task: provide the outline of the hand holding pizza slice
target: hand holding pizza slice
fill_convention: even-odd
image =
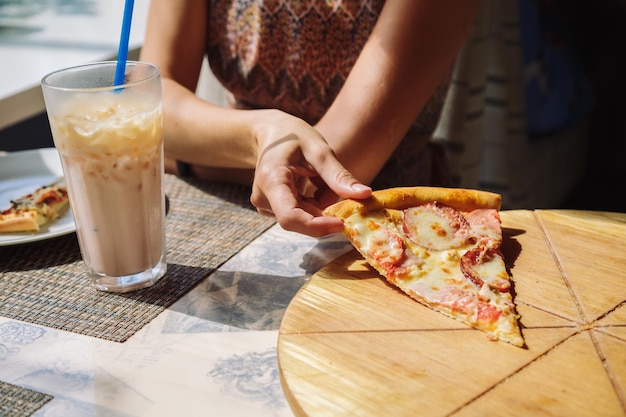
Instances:
[[[371,198],[362,201],[345,200],[328,207],[323,214],[343,219],[344,233],[368,263],[390,283],[414,299],[430,308],[485,332],[491,340],[503,340],[521,348],[525,343],[519,328],[517,315],[510,290],[511,285],[501,249],[502,233],[499,211],[501,204],[501,195],[477,190],[429,187],[407,187],[375,191]]]

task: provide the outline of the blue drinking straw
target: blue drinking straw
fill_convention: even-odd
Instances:
[[[133,10],[134,0],[125,0],[125,4],[123,18],[120,40],[119,45],[114,85],[120,85],[124,84],[125,69],[127,60],[130,31]]]

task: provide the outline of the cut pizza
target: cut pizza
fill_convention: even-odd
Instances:
[[[502,197],[498,194],[468,189],[428,187],[404,187],[377,191],[367,200],[344,200],[326,208],[323,214],[343,219],[344,233],[365,260],[391,284],[422,304],[486,333],[491,340],[502,340],[520,347],[525,345],[518,323],[518,318],[511,291],[511,283],[501,250],[502,230],[499,212]]]
[[[15,232],[36,232],[40,230],[41,226],[59,217],[69,204],[68,194],[66,188],[59,180],[54,183],[37,188],[33,192],[11,201],[11,206],[7,209],[0,211],[0,233]]]

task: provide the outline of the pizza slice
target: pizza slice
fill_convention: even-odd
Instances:
[[[0,211],[0,233],[17,232],[36,232],[40,230],[41,226],[59,217],[61,213],[69,206],[69,200],[66,188],[59,180],[54,183],[37,188],[34,192],[11,201],[11,206],[7,209]]]
[[[427,187],[405,187],[377,191],[367,200],[344,200],[326,208],[324,214],[342,219],[346,236],[369,264],[389,282],[420,303],[486,333],[491,340],[503,340],[521,348],[525,343],[518,326],[518,317],[511,292],[511,283],[501,250],[502,231],[499,213],[501,198],[499,194],[467,189]]]

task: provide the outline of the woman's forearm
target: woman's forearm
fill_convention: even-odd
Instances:
[[[250,112],[223,108],[204,101],[184,87],[170,79],[163,79],[163,92],[165,152],[169,156],[192,164],[228,168],[254,168],[257,158],[257,147],[252,127],[255,117]]]
[[[471,27],[477,10],[477,0],[465,0],[461,2],[418,0],[388,0],[373,32],[358,59],[345,84],[330,108],[316,127],[332,146],[341,162],[361,181],[369,183],[392,154],[406,132],[449,70]]]

